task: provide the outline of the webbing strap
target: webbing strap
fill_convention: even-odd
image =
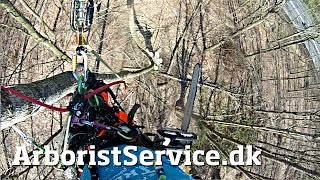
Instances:
[[[37,144],[34,140],[24,133],[14,125],[10,127],[12,128],[12,129],[16,131],[25,142],[30,144],[37,148],[40,152],[44,153],[45,149],[44,151],[44,148]]]
[[[140,106],[139,104],[135,104],[130,111],[128,115],[128,122],[129,126],[133,126],[133,122],[134,116]]]

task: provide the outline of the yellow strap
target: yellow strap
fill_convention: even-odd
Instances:
[[[78,34],[76,34],[75,42],[78,46],[80,42],[78,41],[80,40]],[[84,36],[82,36],[82,43],[83,45],[86,44],[86,41]]]

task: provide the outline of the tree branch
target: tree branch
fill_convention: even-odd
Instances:
[[[300,171],[316,178],[318,178],[320,177],[320,173],[314,170],[306,168],[306,167],[300,165],[299,163],[290,161],[283,157],[277,156],[270,151],[269,150],[258,148],[260,147],[253,146],[253,150],[259,150],[261,151],[261,155],[265,157],[273,160],[280,163],[283,163],[292,167]],[[206,125],[205,125],[211,132],[213,134],[224,140],[229,141],[227,142],[233,143],[237,145],[240,145],[247,146],[243,143],[242,143],[239,141],[228,136],[222,134],[218,132]]]
[[[318,134],[310,134],[301,132],[291,131],[287,129],[279,129],[271,127],[267,127],[263,126],[246,124],[234,122],[227,122],[225,121],[226,117],[230,117],[230,114],[229,116],[227,115],[209,116],[206,118],[202,118],[199,114],[195,113],[191,116],[195,119],[206,123],[214,123],[219,124],[224,126],[233,127],[237,127],[253,129],[259,131],[269,132],[272,133],[280,135],[289,136],[295,137],[300,139],[305,140],[311,141],[320,140],[320,135]]]
[[[40,23],[45,29],[45,31],[48,30],[52,36],[53,34],[54,36],[54,33],[51,28],[46,24],[48,23],[45,23],[41,17],[23,0],[19,0],[20,2],[23,6],[23,7],[29,11],[31,15],[33,15]],[[49,39],[49,36],[48,37]]]
[[[74,78],[71,71],[67,71],[43,80],[38,81],[27,84],[20,84],[10,88],[14,90],[50,105],[56,102],[68,94],[73,93],[77,82]],[[31,103],[25,101],[4,91],[1,91],[1,110],[0,126],[1,130],[23,121],[27,118],[36,114],[45,109]],[[134,72],[122,71],[118,73],[119,77],[123,79],[127,79],[134,78],[146,73],[147,69],[142,69]],[[109,82],[117,80],[119,78],[114,74],[95,74],[97,79],[102,80]]]
[[[0,2],[0,6],[4,8],[13,18],[17,21],[27,30],[29,35],[33,37],[37,42],[45,46],[53,52],[55,56],[62,60],[69,60],[71,61],[70,57],[67,55],[61,50],[56,46],[49,40],[40,34],[33,26],[28,19],[25,18],[13,5],[9,0],[1,0]]]

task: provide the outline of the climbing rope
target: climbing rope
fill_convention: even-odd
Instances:
[[[55,111],[62,112],[68,112],[69,110],[65,108],[60,108],[49,105],[37,100],[25,95],[14,90],[3,86],[0,86],[0,89],[3,91],[9,92],[8,93],[18,97],[19,98],[23,99],[34,104],[36,104],[47,108]],[[123,83],[124,85],[125,83],[125,81],[116,81],[111,83],[110,83],[103,86],[95,90],[84,96],[85,99],[89,99],[93,96],[97,94],[102,92],[108,88],[109,88],[112,86]]]
[[[103,86],[91,92],[84,96],[85,99],[88,99],[95,95],[104,91],[112,86],[117,84],[121,84],[121,83],[125,85],[125,93],[123,94],[126,94],[126,85],[125,81],[116,81],[111,83],[110,83]]]
[[[9,92],[8,93],[16,96],[29,102],[42,106],[55,111],[62,112],[68,112],[68,109],[55,107],[44,103],[32,98],[18,92],[12,89],[2,86],[0,86],[0,89],[3,91]]]

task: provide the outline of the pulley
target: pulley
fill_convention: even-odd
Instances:
[[[70,21],[70,26],[72,31],[77,33],[76,38],[77,43],[79,46],[84,45],[86,40],[84,37],[83,33],[88,32],[89,32],[92,24],[94,11],[94,5],[93,0],[72,0],[71,2]]]

